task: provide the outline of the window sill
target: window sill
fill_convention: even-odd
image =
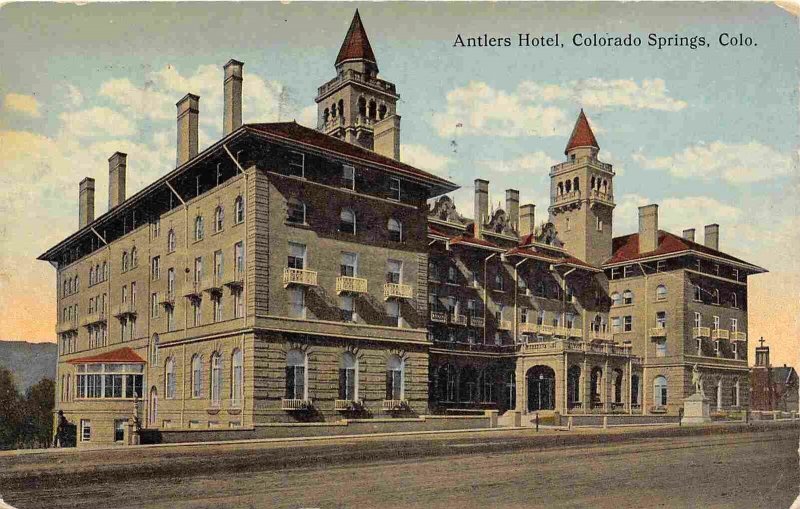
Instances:
[[[284,223],[286,226],[303,229],[311,229],[311,227],[308,223],[304,222],[302,223],[285,220]]]

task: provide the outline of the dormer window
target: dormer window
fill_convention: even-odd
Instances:
[[[388,222],[389,239],[394,242],[402,242],[402,226],[400,222],[393,218],[390,218]]]

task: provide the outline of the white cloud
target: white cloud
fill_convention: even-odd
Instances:
[[[602,110],[612,108],[624,108],[634,110],[641,110],[678,111],[687,107],[687,102],[669,97],[664,79],[643,80],[639,82],[630,79],[610,80],[599,78],[590,78],[584,80],[572,81],[562,85],[554,84],[545,84],[534,82],[523,82],[519,88],[520,96],[528,100],[546,102],[569,101],[594,110]]]
[[[76,107],[80,107],[83,103],[84,98],[82,93],[79,88],[74,85],[68,83],[65,84],[67,91],[67,97],[71,106]]]
[[[157,120],[169,120],[176,116],[174,103],[180,98],[172,101],[170,96],[153,89],[152,82],[148,82],[142,87],[135,86],[128,78],[108,80],[102,84],[99,91],[100,95],[111,99],[136,118],[147,118]]]
[[[317,125],[317,105],[309,105],[301,110],[298,117],[296,121],[300,124],[310,128],[316,129]]]
[[[65,136],[74,138],[91,137],[116,137],[133,135],[136,131],[134,122],[128,117],[114,110],[104,107],[94,107],[89,109],[72,112],[63,112],[58,116],[62,122],[62,128]]]
[[[401,147],[401,160],[406,163],[426,171],[442,176],[447,176],[447,171],[448,167],[453,160],[449,157],[432,152],[427,146],[416,144],[403,144]]]
[[[680,111],[688,106],[686,102],[669,96],[664,79],[643,80],[639,82],[630,79],[610,80],[599,78],[588,79],[557,84],[523,81],[512,91],[498,90],[483,82],[473,82],[448,92],[446,111],[433,113],[432,123],[441,137],[449,137],[459,134],[469,135],[514,136],[561,136],[569,133],[572,123],[563,108],[573,109],[577,106],[588,108],[595,111],[617,108],[636,110]]]
[[[718,223],[726,229],[733,227],[746,219],[741,209],[728,203],[719,201],[715,198],[707,196],[669,197],[657,202],[659,206],[659,228],[680,235],[683,230],[695,227],[700,234],[705,224]],[[615,223],[614,227],[615,235],[620,235],[634,232],[638,230],[638,207],[654,203],[649,198],[635,194],[627,194],[618,199],[614,214]]]
[[[531,173],[537,176],[548,175],[551,167],[560,162],[552,158],[542,151],[536,151],[511,160],[487,160],[479,161],[479,164],[485,167],[488,171],[504,173]]]
[[[669,156],[649,158],[640,152],[633,155],[633,159],[647,169],[667,171],[675,177],[708,180],[720,179],[733,184],[743,184],[767,180],[789,174],[792,167],[792,155],[782,153],[771,147],[756,141],[740,144],[729,144],[719,141],[708,144],[699,144],[688,147],[682,151]]]
[[[3,105],[4,109],[28,115],[32,117],[40,117],[41,113],[39,110],[40,105],[35,96],[13,93],[9,93],[4,97]]]

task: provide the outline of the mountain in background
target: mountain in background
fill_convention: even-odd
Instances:
[[[55,380],[58,351],[58,346],[54,343],[31,343],[23,341],[8,341],[0,340],[0,367],[4,367],[10,370],[14,376],[18,391],[24,394],[26,390],[45,377]]]

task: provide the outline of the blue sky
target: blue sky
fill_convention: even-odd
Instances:
[[[793,254],[798,245],[798,59],[800,47],[797,18],[770,4],[723,3],[662,4],[496,3],[327,4],[227,3],[57,5],[53,4],[6,4],[0,11],[0,160],[5,168],[0,179],[0,263],[15,270],[1,275],[2,301],[24,293],[53,300],[52,272],[33,258],[76,228],[78,181],[86,175],[97,179],[97,212],[106,211],[107,157],[117,149],[129,152],[129,195],[174,166],[175,102],[188,91],[201,95],[201,148],[220,137],[222,66],[230,57],[245,61],[244,121],[312,120],[316,87],[334,76],[333,62],[355,8],[359,8],[384,78],[395,83],[401,96],[403,160],[449,177],[464,187],[454,197],[469,216],[473,178],[488,178],[495,205],[509,186],[520,190],[522,202],[536,202],[538,218],[543,218],[547,204],[549,165],[562,159],[567,138],[580,108],[584,107],[601,146],[600,158],[616,165],[615,235],[629,233],[636,228],[636,206],[659,202],[662,227],[675,231],[718,221],[721,226],[721,248],[770,269],[795,285],[788,290],[800,294],[800,270]],[[569,40],[577,32],[618,35],[635,34],[646,42],[647,34],[704,36],[709,48],[574,48]],[[455,36],[515,36],[520,32],[561,35],[565,48],[452,48]],[[751,36],[756,47],[722,48],[716,39],[723,32]],[[0,328],[4,339],[17,331]],[[789,326],[800,332],[796,319]]]

